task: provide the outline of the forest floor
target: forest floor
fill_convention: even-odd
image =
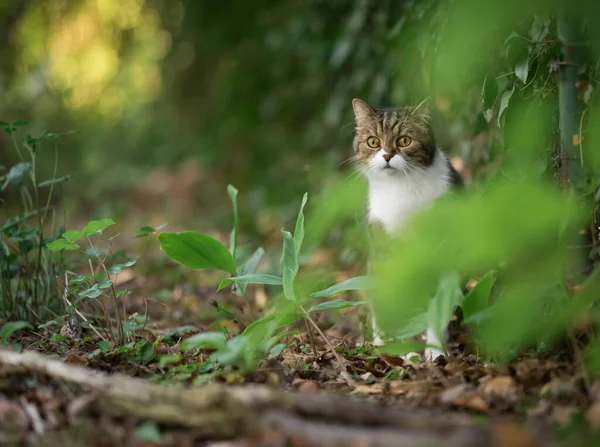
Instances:
[[[205,445],[221,446],[334,445],[494,445],[499,446],[598,445],[592,429],[600,426],[600,381],[593,381],[577,366],[569,344],[549,355],[519,357],[503,365],[484,362],[469,347],[467,335],[457,326],[451,332],[450,357],[430,363],[405,363],[400,358],[378,357],[363,342],[356,308],[349,309],[334,322],[326,315],[317,315],[317,320],[327,337],[346,362],[345,371],[340,371],[326,343],[315,333],[309,335],[304,325],[298,325],[299,332],[287,338],[287,347],[273,359],[265,360],[255,372],[244,374],[227,369],[216,372],[202,367],[207,357],[206,350],[178,357],[182,340],[196,333],[214,329],[215,299],[224,307],[241,310],[236,320],[221,320],[231,333],[242,327],[245,303],[230,293],[221,293],[217,296],[211,287],[201,287],[188,295],[176,288],[168,304],[146,300],[148,289],[156,286],[151,279],[136,276],[122,283],[132,292],[127,298],[128,315],[134,312],[148,316],[145,327],[136,332],[137,340],[147,340],[155,347],[148,355],[132,349],[98,349],[99,337],[88,329],[71,333],[66,327],[18,332],[10,341],[26,350],[33,350],[73,366],[114,374],[138,378],[153,384],[168,384],[178,390],[182,387],[207,387],[204,383],[221,384],[232,389],[242,389],[256,384],[310,400],[275,411],[295,411],[295,424],[269,422],[224,433],[186,425],[187,410],[182,403],[180,422],[177,418],[167,423],[163,419],[111,407],[111,396],[103,400],[102,391],[75,379],[54,375],[43,367],[7,369],[0,358],[0,445],[147,446],[182,446]],[[259,408],[249,406],[246,410],[260,420],[267,404]],[[311,402],[319,408],[316,415],[298,408]],[[388,434],[372,431],[376,427],[401,431]],[[392,414],[407,422],[395,423]]]

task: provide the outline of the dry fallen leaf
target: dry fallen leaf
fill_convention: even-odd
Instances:
[[[495,425],[493,432],[494,442],[491,444],[497,447],[537,447],[541,445],[541,442],[535,438],[526,430],[521,426],[512,422],[503,422]]]
[[[0,425],[3,431],[23,431],[29,427],[29,420],[27,414],[22,408],[22,407],[8,400],[0,399]]]
[[[478,392],[458,397],[453,403],[454,405],[465,408],[485,413],[489,412],[489,408],[487,403],[482,396]]]
[[[449,388],[440,393],[439,397],[440,403],[445,404],[453,404],[456,400],[465,395],[474,391],[472,387],[465,383],[463,383]]]
[[[592,429],[596,430],[600,429],[600,402],[596,402],[588,409],[585,416]]]
[[[355,386],[352,392],[352,394],[362,393],[365,394],[379,394],[383,393],[383,386],[378,383],[374,383],[376,384],[368,385],[360,385],[360,384]]]
[[[560,425],[565,425],[570,422],[571,418],[577,413],[578,413],[578,409],[574,406],[568,405],[570,406],[555,406],[552,412],[551,419],[556,422]]]
[[[499,398],[504,401],[513,403],[517,401],[518,398],[516,385],[512,377],[508,376],[498,376],[485,381],[481,386],[482,392],[489,402]]]

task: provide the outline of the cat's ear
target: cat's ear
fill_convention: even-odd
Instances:
[[[421,103],[414,108],[410,116],[419,116],[429,122],[431,118],[431,102],[429,97],[424,99]]]
[[[353,98],[352,102],[355,118],[357,122],[361,120],[371,116],[375,113],[373,109],[365,102],[357,98]]]

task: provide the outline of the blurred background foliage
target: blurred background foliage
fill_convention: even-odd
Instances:
[[[366,251],[358,232],[334,232],[346,222],[355,223],[364,202],[363,185],[354,185],[350,157],[354,121],[350,105],[352,97],[361,97],[375,106],[413,105],[431,97],[434,126],[439,145],[449,153],[471,192],[483,192],[496,182],[543,181],[545,194],[532,186],[534,202],[519,199],[518,187],[498,193],[497,207],[475,209],[476,199],[459,216],[473,214],[472,221],[450,231],[469,248],[467,239],[478,223],[511,221],[516,224],[489,226],[490,251],[508,233],[521,227],[524,235],[535,235],[542,216],[551,216],[544,244],[557,242],[547,234],[564,227],[585,228],[587,255],[598,259],[598,229],[594,197],[599,185],[597,140],[600,134],[596,91],[600,42],[596,0],[545,0],[489,2],[472,0],[240,1],[214,2],[185,0],[23,0],[0,2],[0,120],[31,120],[30,132],[79,130],[60,142],[59,176],[71,173],[71,180],[58,198],[70,212],[82,214],[87,219],[108,216],[156,226],[168,219],[171,229],[230,228],[230,210],[224,187],[231,182],[240,190],[240,215],[245,235],[280,242],[279,228],[294,217],[302,192],[310,191],[307,237],[315,244],[328,237],[357,250],[345,259],[350,266]],[[567,83],[575,108],[568,113],[570,127],[561,126],[561,75],[564,79],[563,46],[556,18],[568,16],[568,39],[579,54],[576,69]],[[559,215],[547,209],[553,201],[552,182],[575,190],[581,215],[561,224]],[[6,139],[0,140],[0,164],[11,166],[17,158]],[[40,151],[38,167],[51,175],[53,154]],[[537,278],[543,282],[554,268],[564,268],[564,256],[546,269]],[[538,293],[540,282],[521,287],[519,294]],[[438,222],[458,218],[444,208],[437,217]],[[415,295],[430,293],[428,282]],[[429,277],[414,274],[415,284]],[[515,203],[512,213],[498,214]],[[486,258],[488,267],[501,260]],[[456,256],[454,247],[442,256]],[[419,271],[417,262],[407,272]],[[396,267],[407,261],[391,260]]]

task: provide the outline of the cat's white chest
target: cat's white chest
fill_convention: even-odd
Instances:
[[[410,176],[396,172],[391,175],[383,173],[373,176],[368,176],[369,188],[368,218],[371,223],[381,223],[389,234],[395,231],[415,212],[428,205],[447,192],[450,185],[445,156],[440,153],[433,165],[426,171]]]

